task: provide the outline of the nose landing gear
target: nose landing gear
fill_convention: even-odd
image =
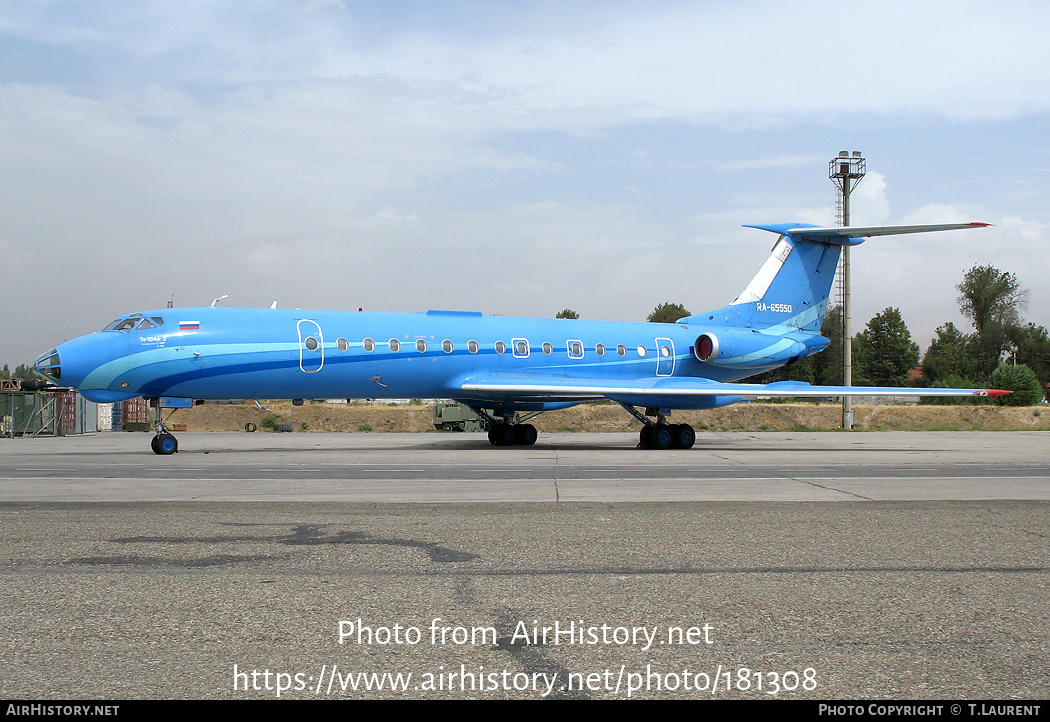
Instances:
[[[166,431],[156,434],[151,441],[151,448],[153,452],[159,455],[169,455],[178,452],[178,442],[176,437]]]
[[[170,431],[165,423],[178,408],[173,408],[166,419],[161,416],[163,412],[159,398],[152,398],[149,403],[155,410],[155,415],[154,426],[157,432],[151,441],[151,449],[155,454],[162,455],[170,455],[178,452],[178,440]]]

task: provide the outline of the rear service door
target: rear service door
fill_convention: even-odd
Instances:
[[[657,365],[656,376],[669,376],[673,375],[675,364],[675,358],[673,341],[668,338],[656,338]]]

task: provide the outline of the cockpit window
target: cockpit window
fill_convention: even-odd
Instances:
[[[135,328],[141,320],[141,318],[127,318],[117,324],[113,330],[120,331],[129,331]]]
[[[137,313],[129,316],[118,318],[105,326],[101,331],[123,331],[128,332],[135,329],[144,330],[151,329],[163,325],[163,317],[158,317],[144,318],[141,314]]]

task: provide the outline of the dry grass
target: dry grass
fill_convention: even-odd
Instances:
[[[1050,430],[1050,414],[1037,407],[1024,408],[969,406],[943,406],[890,405],[886,406],[854,406],[856,429],[873,431],[1020,430]],[[293,423],[295,430],[350,432],[365,428],[378,432],[417,432],[433,430],[431,406],[391,405],[361,405],[310,403],[297,407],[288,402],[267,403],[279,423]],[[836,404],[770,404],[752,403],[705,411],[680,411],[673,414],[674,422],[691,424],[698,430],[753,431],[837,430],[841,424],[841,407]],[[582,406],[543,414],[532,421],[540,431],[616,432],[637,430],[641,425],[614,403]],[[248,421],[261,427],[267,412],[259,410],[254,404],[240,405],[209,404],[179,411],[172,420],[194,431],[222,431],[241,430]]]

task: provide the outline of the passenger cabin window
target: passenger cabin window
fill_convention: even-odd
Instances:
[[[617,346],[617,353],[620,357],[625,356],[626,352],[626,347],[622,344]]]
[[[524,339],[512,339],[513,349],[513,353],[515,357],[522,358],[527,358],[530,354],[530,350],[528,341]]]
[[[495,344],[495,349],[498,354],[504,354],[506,350],[506,345],[501,341],[497,341]]]
[[[479,349],[479,344],[473,340],[468,341],[468,351],[472,354],[478,353]]]
[[[584,354],[584,348],[581,341],[573,340],[567,342],[567,347],[569,358],[583,358]]]
[[[644,345],[639,345],[637,348],[637,352],[639,357],[645,357],[647,352],[647,351]]]
[[[349,341],[345,338],[341,337],[336,340],[337,349],[342,352],[346,352],[349,348]],[[366,342],[370,341],[370,339],[366,339]],[[374,347],[374,341],[373,343],[373,349]]]
[[[421,339],[417,339],[416,344],[415,344],[418,352],[422,353],[426,352],[427,348],[427,344],[425,340]]]
[[[606,347],[602,344],[598,343],[595,348],[596,353],[600,356],[604,356],[606,352]]]
[[[542,349],[545,355],[550,355],[553,350],[552,344],[548,342],[544,342],[542,345]]]
[[[395,353],[399,352],[400,346],[400,342],[396,339],[390,339],[388,343],[390,350]]]
[[[311,337],[307,337],[304,342],[307,349],[314,352],[318,347],[318,342],[315,338]]]
[[[445,353],[452,353],[454,349],[454,344],[449,340],[447,339],[442,342],[442,348]]]

